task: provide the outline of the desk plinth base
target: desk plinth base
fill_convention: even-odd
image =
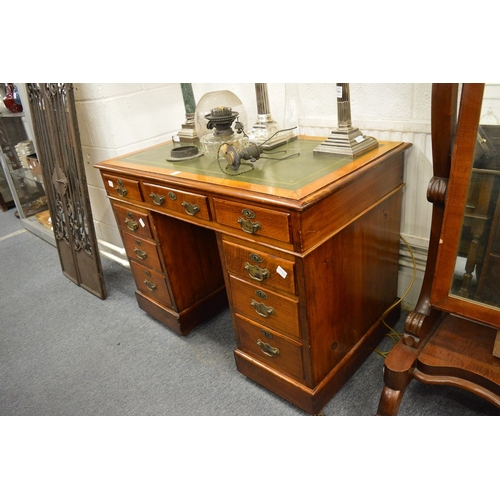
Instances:
[[[187,335],[192,329],[208,320],[229,306],[225,287],[222,287],[199,302],[179,313],[151,300],[143,295],[140,291],[136,291],[136,297],[139,307],[160,322],[179,335]]]
[[[311,415],[318,415],[324,407],[363,363],[379,344],[387,332],[387,328],[379,319],[365,334],[360,340],[322,381],[315,388],[310,388],[295,379],[288,377],[282,373],[271,368],[239,349],[234,352],[237,368],[245,376],[288,401]],[[384,320],[387,324],[394,326],[399,318],[402,310],[397,305]]]

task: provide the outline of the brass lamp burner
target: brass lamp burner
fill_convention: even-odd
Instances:
[[[205,115],[205,119],[208,119],[207,128],[211,130],[215,128],[214,135],[223,137],[232,135],[234,131],[233,131],[231,127],[234,120],[238,117],[239,113],[232,111],[231,107],[219,106],[212,109],[210,114]]]

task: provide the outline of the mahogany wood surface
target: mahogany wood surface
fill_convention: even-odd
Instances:
[[[433,384],[443,384],[461,387],[479,395],[500,407],[500,359],[493,356],[493,351],[497,330],[459,317],[447,314],[420,354],[417,363],[414,377],[423,382]]]
[[[497,311],[481,310],[476,317],[474,310],[478,309],[470,302],[454,298],[450,291],[464,218],[468,190],[477,138],[477,132],[481,109],[484,84],[465,84],[463,90],[453,156],[450,179],[448,185],[446,206],[440,238],[441,243],[436,263],[436,269],[431,292],[431,303],[437,308],[451,312],[463,312],[470,318],[485,322],[500,321],[500,316]]]
[[[138,164],[122,157],[98,164],[119,225],[125,237],[127,254],[135,269],[140,264],[156,279],[163,278],[168,295],[164,300],[158,298],[158,289],[136,279],[138,306],[175,331],[183,335],[230,303],[237,347],[235,351],[236,366],[243,374],[309,413],[317,414],[380,342],[385,331],[380,320],[397,299],[397,290],[404,155],[410,144],[383,142],[379,148],[338,167],[333,160],[303,157],[304,168],[319,168],[323,175],[293,190],[281,187],[283,183],[276,179],[278,186],[245,182],[237,178],[212,178],[207,173]],[[147,252],[157,249],[160,270],[155,259],[140,259],[135,250],[135,235],[146,240]],[[396,306],[385,321],[396,321],[400,314]],[[148,158],[155,157],[155,150],[148,149]],[[115,189],[117,185],[126,188],[127,192]],[[331,161],[333,170],[324,169]]]

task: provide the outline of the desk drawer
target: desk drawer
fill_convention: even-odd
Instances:
[[[283,337],[279,333],[269,329],[265,329],[256,323],[250,322],[241,317],[236,315],[238,329],[240,341],[240,348],[266,364],[280,371],[288,374],[299,379],[304,379],[303,369],[302,347],[299,342]]]
[[[292,294],[296,294],[295,278],[295,263],[258,250],[256,250],[225,241],[223,243],[226,266],[230,273],[238,276],[255,283],[258,287],[261,282],[263,286],[275,288]]]
[[[142,197],[140,189],[140,184],[138,180],[129,179],[102,173],[104,183],[108,196],[113,197],[117,197],[130,200],[142,201]]]
[[[290,217],[289,213],[271,210],[252,205],[234,202],[214,198],[214,202],[217,222],[223,225],[239,229],[244,232],[258,236],[263,236],[288,243],[291,241],[289,222]]]
[[[126,252],[128,257],[141,263],[159,272],[163,272],[158,253],[158,248],[155,243],[144,239],[130,233],[127,233],[122,230],[122,237]]]
[[[301,336],[299,327],[298,306],[298,300],[293,300],[270,291],[267,289],[262,289],[232,276],[231,275],[230,279],[233,302],[235,312],[252,320],[257,321],[266,328],[270,328],[297,337]]]
[[[126,231],[141,237],[152,238],[153,234],[151,221],[149,215],[146,211],[141,211],[134,207],[112,203],[118,226]]]
[[[143,185],[144,191],[145,201],[156,207],[160,207],[178,212],[182,214],[205,220],[210,220],[210,213],[208,207],[207,197],[206,196],[174,189],[168,187],[151,184],[145,182]]]
[[[164,305],[171,307],[172,303],[165,278],[164,276],[144,266],[133,261],[130,261],[131,269],[133,273],[137,287],[143,294]]]

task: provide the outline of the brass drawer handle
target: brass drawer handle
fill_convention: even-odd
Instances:
[[[269,307],[262,303],[252,300],[251,304],[255,311],[261,316],[266,318],[274,314],[275,310],[271,307]]]
[[[134,248],[134,252],[137,256],[139,259],[144,260],[147,258],[147,252],[144,251],[138,248]]]
[[[161,206],[165,201],[165,197],[156,193],[151,193],[150,196],[155,204],[159,206]]]
[[[144,283],[149,290],[153,292],[157,289],[157,285],[148,280],[144,280]]]
[[[194,216],[195,215],[200,211],[200,209],[199,205],[190,203],[190,202],[183,201],[182,204],[187,214],[190,215]]]
[[[259,339],[258,338],[257,343],[257,344],[263,353],[270,357],[280,356],[280,352],[278,348],[274,347],[273,347],[269,344],[264,342]]]
[[[268,278],[270,277],[270,273],[267,269],[263,269],[256,265],[252,265],[246,262],[244,267],[247,271],[250,277],[255,280],[259,281],[263,281]]]
[[[128,192],[126,188],[124,188],[124,184],[122,180],[121,179],[117,179],[117,184],[119,185],[115,188],[117,192],[120,197],[124,197],[126,196]]]
[[[128,193],[127,189],[121,186],[118,186],[115,188],[117,192],[120,197],[126,197],[126,196]]]
[[[137,230],[139,226],[138,222],[132,220],[128,218],[126,218],[124,222],[131,231],[135,231]]]
[[[260,223],[258,222],[253,222],[250,220],[244,219],[240,217],[237,222],[240,224],[242,230],[247,233],[251,234],[255,234],[256,232],[262,228]]]

